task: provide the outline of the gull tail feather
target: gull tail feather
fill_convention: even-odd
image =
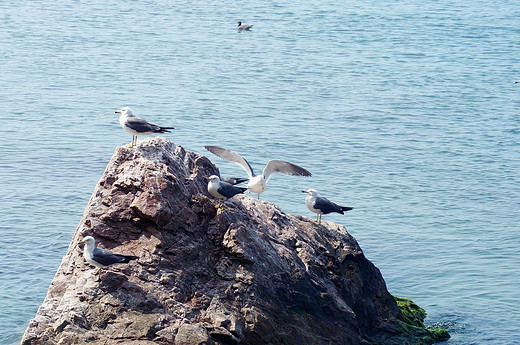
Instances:
[[[225,182],[229,183],[233,185],[236,185],[247,181],[250,179],[244,178],[222,178],[221,180]]]
[[[343,214],[343,211],[348,211],[353,210],[353,207],[346,207],[340,206],[342,211],[341,214]]]
[[[236,187],[240,189],[240,193],[243,193],[248,190],[247,188],[243,187]]]
[[[175,129],[175,127],[160,127],[159,129],[154,132],[159,133],[172,132],[168,130],[171,129]]]

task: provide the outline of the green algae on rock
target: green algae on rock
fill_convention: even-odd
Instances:
[[[427,315],[426,311],[411,300],[407,298],[393,296],[394,297],[399,308],[398,324],[403,332],[409,339],[402,344],[411,345],[428,345],[447,340],[451,337],[445,329],[439,328],[429,328],[424,325],[424,320]]]

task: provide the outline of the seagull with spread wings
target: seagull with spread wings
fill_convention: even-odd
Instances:
[[[312,174],[307,170],[297,165],[281,160],[270,160],[264,168],[262,174],[258,175],[255,174],[250,164],[241,156],[235,152],[221,147],[213,146],[205,146],[206,149],[216,155],[225,160],[233,162],[239,165],[249,175],[249,181],[246,186],[250,192],[258,194],[258,198],[260,198],[260,194],[265,191],[267,182],[268,182],[272,174],[279,173],[294,176],[311,176]]]

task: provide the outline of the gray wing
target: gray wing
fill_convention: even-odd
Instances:
[[[305,169],[299,166],[285,161],[277,160],[270,160],[265,167],[263,171],[263,175],[265,179],[266,183],[267,183],[270,177],[274,173],[278,173],[295,176],[311,176],[311,173]]]
[[[227,149],[215,146],[205,146],[206,149],[216,155],[225,160],[233,162],[237,164],[244,169],[250,178],[254,177],[255,175],[251,166],[245,159],[235,152]]]
[[[230,198],[237,194],[242,193],[246,190],[248,189],[243,187],[238,187],[225,182],[220,181],[217,191],[219,193],[227,198]]]
[[[327,214],[333,212],[343,213],[343,211],[341,207],[325,198],[321,197],[316,197],[316,200],[314,204],[314,208],[319,210],[325,214]]]
[[[235,185],[248,181],[248,179],[246,178],[221,178],[221,181],[234,185]]]
[[[140,133],[152,132],[159,131],[161,127],[150,123],[143,119],[138,117],[128,117],[125,122],[125,125],[131,129]]]
[[[93,254],[92,259],[97,262],[105,266],[112,265],[110,264],[120,263],[125,261],[125,256],[117,254],[115,254],[108,250],[100,248],[95,248],[93,252]]]

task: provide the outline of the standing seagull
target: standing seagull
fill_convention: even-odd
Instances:
[[[106,249],[97,248],[95,239],[91,236],[86,236],[80,243],[85,244],[84,248],[83,253],[85,260],[90,264],[98,268],[103,268],[111,265],[117,263],[127,263],[130,261],[139,258],[136,256],[127,256],[113,253]]]
[[[237,194],[243,193],[248,189],[243,187],[238,187],[226,182],[220,180],[220,178],[216,175],[210,175],[212,176],[205,178],[209,181],[208,186],[208,192],[214,197],[220,200],[227,199],[232,197]]]
[[[128,107],[124,107],[121,109],[114,112],[116,113],[120,113],[119,122],[123,129],[133,135],[132,142],[130,145],[130,147],[136,146],[137,142],[137,136],[142,135],[147,135],[155,133],[160,133],[171,132],[167,129],[174,129],[174,127],[163,127],[150,123],[143,119],[132,114],[132,110]]]
[[[346,207],[340,206],[335,203],[328,200],[328,199],[317,196],[317,191],[314,189],[309,189],[301,191],[308,194],[305,200],[307,208],[312,212],[317,214],[316,218],[316,222],[321,223],[321,216],[324,214],[328,214],[332,212],[336,212],[344,215],[344,211],[348,211],[353,209],[353,207]],[[319,221],[317,220],[319,216]]]
[[[252,25],[248,25],[244,24],[243,25],[241,21],[238,21],[238,25],[237,29],[240,31],[245,30],[249,30],[254,26]]]
[[[236,163],[245,170],[249,177],[249,181],[246,186],[250,192],[258,194],[258,199],[260,198],[260,194],[265,191],[267,182],[273,173],[279,173],[294,176],[311,176],[312,174],[304,168],[288,162],[280,160],[270,160],[265,166],[261,175],[255,175],[251,166],[243,157],[233,151],[224,148],[213,146],[205,146],[206,149],[221,158]]]

